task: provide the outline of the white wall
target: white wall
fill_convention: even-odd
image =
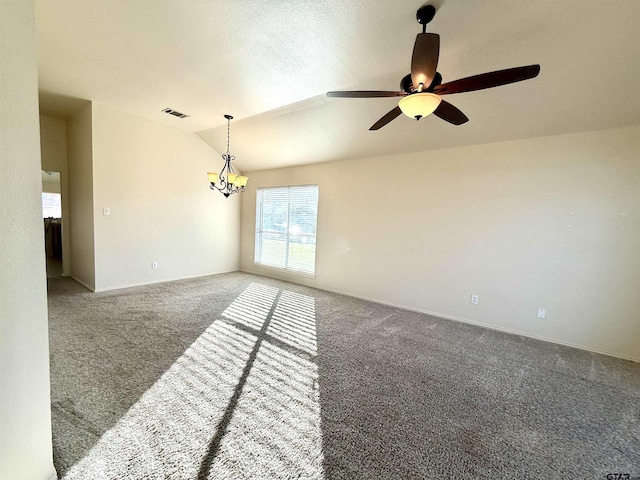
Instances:
[[[0,242],[3,253],[0,257],[0,372],[0,478],[16,480],[44,480],[56,477],[52,459],[48,349],[48,338],[45,257],[42,223],[41,182],[38,113],[36,44],[33,1],[0,2],[0,57],[2,61],[0,80],[0,116],[3,120],[0,127]]]
[[[106,105],[93,103],[93,160],[96,290],[102,290],[239,270],[240,201],[235,194],[227,199],[217,192],[210,191],[206,173],[221,166],[222,158],[195,134],[142,118]],[[110,208],[110,216],[103,215],[104,208]],[[152,270],[152,262],[158,262],[158,269]]]
[[[92,106],[89,102],[71,118],[67,125],[67,145],[69,182],[68,187],[70,211],[70,269],[72,277],[90,289],[95,289],[95,273],[93,199]]]
[[[508,142],[396,156],[319,164],[270,171],[250,172],[249,191],[243,195],[241,269],[444,316],[482,324],[640,361],[640,234],[640,127],[627,128]],[[254,266],[255,187],[319,183],[320,189],[316,267],[324,272],[315,279]],[[536,320],[537,308],[547,309],[547,320]],[[470,294],[478,294],[481,302],[475,306],[469,303]]]
[[[70,275],[71,270],[70,265],[71,259],[70,255],[71,225],[69,202],[68,179],[67,148],[67,133],[66,122],[63,120],[40,115],[40,141],[42,164],[42,169],[44,170],[60,172],[60,190],[62,201],[62,244],[63,266],[63,276]]]

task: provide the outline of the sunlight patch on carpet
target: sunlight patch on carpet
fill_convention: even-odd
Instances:
[[[316,356],[315,306],[313,298],[252,282],[159,379],[99,441],[84,458],[71,468],[64,478],[68,480],[139,478],[157,479],[290,478],[323,478],[322,440]]]

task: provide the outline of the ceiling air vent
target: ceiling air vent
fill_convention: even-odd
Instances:
[[[189,116],[185,114],[174,110],[169,108],[166,108],[161,111],[177,117],[180,118],[185,118]]]

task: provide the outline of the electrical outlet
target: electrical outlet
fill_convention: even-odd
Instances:
[[[103,209],[103,215],[106,216],[110,216],[111,214],[110,208],[108,207],[104,208]]]
[[[156,261],[152,262],[152,269],[157,269],[158,267],[158,262],[154,262]]]
[[[537,319],[545,319],[546,317],[546,310],[542,308],[539,308],[537,312]]]
[[[476,305],[479,303],[479,295],[471,295],[470,303]]]

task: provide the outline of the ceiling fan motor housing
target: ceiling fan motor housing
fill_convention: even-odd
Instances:
[[[412,82],[411,74],[408,74],[401,80],[400,85],[401,90],[409,94],[416,90],[415,89]]]

